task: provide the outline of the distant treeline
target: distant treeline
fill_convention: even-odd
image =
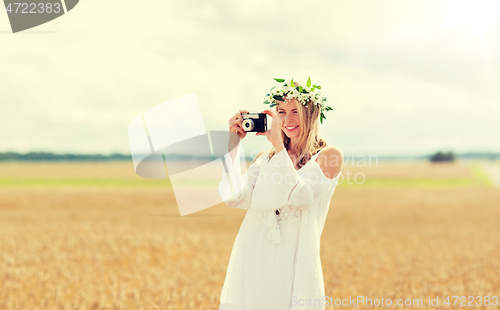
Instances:
[[[500,159],[500,153],[464,153],[457,156],[461,159],[488,159],[495,160]]]
[[[126,154],[114,153],[109,155],[97,154],[74,154],[70,153],[62,154],[46,152],[32,152],[26,153],[7,152],[3,153],[0,153],[0,161],[131,161],[132,159],[131,154]],[[466,159],[475,159],[500,160],[500,153],[475,153],[451,154],[450,153],[442,153],[441,155],[452,155],[453,158],[448,159],[444,156],[445,160]],[[378,156],[378,159],[385,160],[416,159],[436,161],[436,157],[439,160],[444,160],[439,157],[441,152],[432,155],[416,156]],[[177,155],[172,154],[167,156],[167,159],[184,161],[182,160],[195,160],[197,159],[206,161],[211,159],[202,157]],[[247,160],[252,160],[252,157],[247,157]],[[363,155],[355,155],[359,157]]]
[[[120,161],[131,160],[131,156],[122,154],[116,153],[110,155],[94,154],[73,154],[69,153],[65,154],[61,154],[45,152],[31,152],[23,154],[15,152],[8,152],[4,153],[0,153],[0,161]]]

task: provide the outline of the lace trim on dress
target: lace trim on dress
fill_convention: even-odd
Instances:
[[[268,221],[270,216],[276,217],[278,222],[283,221],[290,221],[300,219],[301,214],[300,209],[292,209],[287,205],[281,208],[266,210],[249,209],[252,211],[254,220],[266,223]]]

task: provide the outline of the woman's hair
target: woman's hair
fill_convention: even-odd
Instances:
[[[301,133],[298,139],[298,152],[297,156],[299,159],[295,169],[299,169],[307,163],[311,158],[315,154],[327,146],[327,141],[320,136],[318,127],[319,121],[319,117],[321,110],[320,108],[316,106],[313,113],[313,102],[309,100],[308,104],[304,105],[297,100],[297,108],[300,121]],[[285,149],[289,150],[290,142],[290,138],[287,137],[283,131],[281,133]],[[273,157],[275,153],[274,147],[269,152],[269,158]],[[294,81],[295,86],[302,86],[304,85]],[[276,105],[276,109],[278,109],[278,105]]]

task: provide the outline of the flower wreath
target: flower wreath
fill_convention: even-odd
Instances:
[[[312,111],[314,112],[315,107],[320,108],[320,122],[322,123],[323,119],[326,119],[324,112],[333,110],[333,108],[326,105],[327,101],[327,97],[319,91],[322,87],[319,85],[311,85],[310,76],[307,81],[306,87],[298,86],[295,85],[292,77],[290,84],[285,83],[279,86],[273,86],[267,95],[266,93],[264,104],[270,104],[270,107],[274,107],[278,104],[275,100],[283,101],[286,95],[288,100],[295,98],[304,105],[307,105],[312,99],[313,103]],[[286,79],[274,78],[274,80],[280,83],[284,83]]]

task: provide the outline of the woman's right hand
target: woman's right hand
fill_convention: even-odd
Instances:
[[[228,149],[232,154],[236,152],[236,147],[239,143],[241,139],[245,137],[247,133],[242,127],[242,123],[243,119],[241,113],[249,113],[248,111],[244,110],[239,110],[234,116],[230,118],[229,123],[229,127],[230,135],[229,140]]]
[[[229,123],[229,131],[235,133],[237,133],[239,138],[241,139],[245,137],[247,133],[242,127],[242,123],[243,119],[241,113],[249,113],[248,111],[244,110],[239,110],[234,116],[230,118]],[[233,136],[235,135],[230,135]]]

